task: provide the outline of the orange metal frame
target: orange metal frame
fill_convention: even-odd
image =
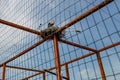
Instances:
[[[5,63],[0,64],[0,67],[3,67],[2,78],[2,80],[5,80],[6,67],[9,68],[19,69],[24,70],[38,72],[35,74],[22,79],[23,80],[27,80],[32,77],[42,74],[43,74],[43,80],[46,80],[45,73],[48,72],[57,76],[57,80],[62,80],[63,77],[67,80],[70,80],[70,78],[68,66],[71,63],[87,57],[95,54],[97,57],[98,62],[100,71],[101,72],[102,80],[106,80],[104,69],[103,67],[101,58],[100,53],[101,52],[110,48],[120,45],[120,41],[105,47],[98,50],[93,49],[86,46],[85,46],[75,43],[69,41],[61,40],[63,39],[59,40],[58,40],[58,36],[57,38],[56,34],[57,33],[60,32],[61,32],[66,29],[72,25],[76,23],[84,18],[85,18],[96,11],[102,8],[114,0],[105,0],[96,6],[92,8],[86,12],[82,14],[68,23],[61,27],[60,28],[57,32],[54,34],[50,36],[49,36],[42,40],[36,43],[30,47],[19,53],[15,56],[11,58],[4,62]],[[45,70],[38,70],[26,68],[19,67],[7,65],[7,63],[8,63],[14,60],[22,55],[23,55],[28,52],[34,48],[38,46],[49,39],[52,36],[53,36],[54,50],[55,63],[55,67],[50,68]],[[59,49],[58,45],[58,41],[60,41],[60,42],[70,45],[80,48],[90,51],[92,52],[89,53],[84,55],[69,61],[62,64],[60,62]],[[42,36],[41,32],[25,27],[11,22],[0,19],[0,23],[11,26],[15,28],[16,28],[32,33]],[[61,67],[64,66],[66,70],[66,76],[67,77],[61,76]],[[50,72],[50,70],[54,70],[52,69],[56,69],[56,73]]]

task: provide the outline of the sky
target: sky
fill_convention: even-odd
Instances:
[[[14,22],[15,23],[37,30],[39,24],[43,24],[42,25],[41,29],[45,29],[47,27],[47,23],[52,19],[56,21],[56,25],[61,26],[62,26],[79,15],[83,13],[90,8],[94,6],[93,4],[97,4],[101,2],[101,0],[91,0],[93,1],[85,0],[48,0],[50,1],[44,0],[29,0],[31,1],[25,0],[24,1],[18,0],[1,0],[0,3],[0,18],[3,19]],[[118,4],[120,0],[117,0],[113,3],[112,3],[108,6],[99,11],[98,11],[93,14],[72,26],[67,30],[73,30],[73,32],[66,32],[65,39],[70,41],[84,45],[85,45],[92,48],[99,49],[105,46],[112,44],[112,43],[120,41],[120,19],[119,21],[120,15],[119,11],[120,9],[120,5]],[[5,61],[23,50],[40,40],[39,36],[9,27],[5,25],[0,24],[0,38],[1,36],[0,43],[0,63],[4,62]],[[49,67],[54,66],[54,61],[53,48],[52,49],[53,44],[52,41],[47,41],[45,43],[17,59],[11,63],[8,64],[10,64],[18,66],[25,67],[40,69],[48,68]],[[87,58],[74,63],[69,65],[71,73],[71,80],[88,80],[94,78],[100,78],[100,74],[97,62],[96,63],[96,58],[97,57],[93,56],[91,58]],[[111,75],[115,74],[120,73],[120,68],[114,65],[120,65],[120,55],[118,50],[120,47],[119,45],[118,48],[107,50],[106,52],[102,52],[101,55],[103,58],[103,62],[106,73],[106,75]],[[84,54],[88,53],[88,51],[83,50],[76,48],[60,43],[60,47],[61,63],[68,61]],[[74,32],[74,28],[82,31],[83,32],[79,33]],[[27,74],[17,77],[13,77],[12,80],[16,79],[17,78],[21,78]],[[9,72],[21,73],[21,71],[15,72],[17,71],[12,70]],[[108,54],[114,54],[109,57],[108,58]],[[113,79],[111,77],[111,80],[112,80],[116,79],[113,76]],[[35,76],[33,79],[37,79]],[[49,80],[51,79],[52,80],[52,76]],[[80,66],[76,65],[80,64]],[[113,68],[110,67],[112,66]],[[95,69],[93,68],[96,67]],[[119,75],[118,78],[120,77]],[[9,80],[11,79],[6,79]]]

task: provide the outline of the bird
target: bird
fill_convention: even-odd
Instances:
[[[53,27],[53,26],[55,23],[54,19],[53,21],[52,19],[50,22],[49,20],[48,27]]]

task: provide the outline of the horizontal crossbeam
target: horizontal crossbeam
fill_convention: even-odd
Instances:
[[[13,23],[2,19],[0,19],[0,23],[11,26],[12,27],[26,31],[32,33],[39,35],[40,35],[42,34],[38,31],[28,28],[24,26]]]
[[[84,55],[69,61],[62,64],[61,65],[61,66],[65,66],[66,64],[70,64],[71,63],[79,60],[90,56],[95,54],[99,54],[98,53],[92,52],[89,53]],[[109,49],[116,46],[120,45],[120,41],[118,42],[117,42],[113,44],[107,46],[98,50],[99,51],[103,51],[107,49]],[[27,78],[31,78],[40,74],[42,73],[37,73],[35,74],[34,74],[30,76],[26,77]],[[52,70],[56,68],[57,67],[53,67],[48,69],[46,70]],[[24,77],[24,79],[25,79],[25,78]]]
[[[44,71],[40,70],[32,69],[20,67],[12,66],[6,65],[7,68],[19,69],[22,70],[31,71],[44,73]]]

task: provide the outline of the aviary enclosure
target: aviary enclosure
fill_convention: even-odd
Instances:
[[[120,80],[120,0],[0,0],[0,79],[3,80]]]

